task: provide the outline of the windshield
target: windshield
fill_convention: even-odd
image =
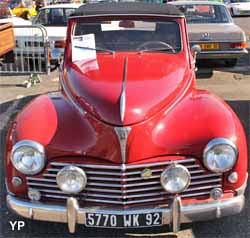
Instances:
[[[67,26],[67,20],[70,15],[75,11],[75,8],[49,8],[45,9],[41,9],[39,14],[36,19],[35,24],[41,24],[47,26]]]
[[[91,45],[91,48],[95,48],[97,50],[115,51],[161,51],[165,53],[178,53],[181,49],[181,39],[179,25],[177,22],[173,21],[160,22],[135,20],[116,20],[114,21],[110,21],[91,23],[76,23],[72,39],[83,41],[86,39],[91,39],[92,43],[87,41],[85,45],[81,43],[80,45],[85,47]]]
[[[225,6],[221,5],[212,5],[200,4],[202,5],[196,4],[189,4],[185,5],[175,5],[185,14],[187,21],[187,23],[194,24],[216,23],[228,23],[232,22],[232,20]]]

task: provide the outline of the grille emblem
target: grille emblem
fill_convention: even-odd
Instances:
[[[203,40],[207,41],[211,39],[210,34],[208,33],[203,33],[201,37],[201,40]]]
[[[143,179],[147,179],[151,178],[152,174],[152,171],[149,169],[148,168],[144,169],[141,173],[141,176]]]
[[[114,128],[117,135],[119,139],[121,152],[122,159],[122,163],[126,163],[126,149],[127,141],[129,134],[131,130],[131,128],[129,127],[116,127]]]

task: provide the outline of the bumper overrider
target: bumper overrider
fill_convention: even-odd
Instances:
[[[72,197],[68,197],[66,205],[56,205],[46,204],[39,202],[34,202],[20,199],[12,195],[7,195],[7,204],[10,209],[19,215],[29,219],[56,222],[67,223],[70,232],[74,234],[75,230],[76,224],[81,224],[86,225],[86,214],[89,213],[99,214],[126,215],[156,213],[162,213],[162,220],[160,225],[165,225],[170,224],[174,232],[178,232],[180,228],[180,223],[191,223],[189,222],[213,219],[240,213],[244,207],[245,198],[244,193],[246,186],[246,182],[242,187],[237,190],[237,195],[231,198],[214,200],[207,202],[201,202],[187,205],[182,203],[181,197],[177,196],[173,199],[168,206],[164,207],[128,208],[124,209],[96,207],[80,207],[77,200]]]

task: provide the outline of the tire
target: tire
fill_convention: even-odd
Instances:
[[[228,67],[232,67],[236,66],[238,60],[236,59],[227,59],[229,60],[225,60],[225,66]]]

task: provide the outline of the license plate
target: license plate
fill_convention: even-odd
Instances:
[[[90,213],[86,213],[86,226],[93,227],[111,227],[124,228],[129,227],[133,228],[135,227],[160,226],[162,223],[162,213],[156,212],[157,213],[136,214],[118,215],[110,214]]]
[[[217,43],[207,43],[203,44],[200,44],[201,49],[204,50],[218,50],[219,48],[219,44]]]

